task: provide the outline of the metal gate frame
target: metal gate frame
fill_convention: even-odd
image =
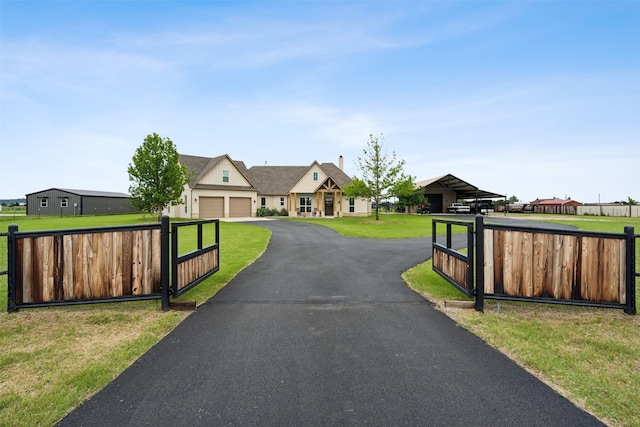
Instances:
[[[203,220],[173,223],[171,228],[172,242],[172,246],[171,250],[172,254],[171,261],[172,270],[171,297],[176,298],[182,295],[195,286],[215,273],[219,270],[219,219],[211,219],[209,220]],[[206,255],[213,252],[214,260],[214,267],[205,271],[200,274],[188,283],[180,287],[179,276],[180,266],[190,261],[195,262],[202,262]],[[186,226],[193,226],[197,226],[197,249],[184,255],[179,255],[178,247],[179,237],[179,229]],[[215,223],[215,242],[209,246],[203,247],[203,224]]]
[[[219,220],[204,220],[179,223],[174,225],[174,238],[170,241],[170,226],[169,217],[165,215],[161,219],[161,224],[134,225],[113,227],[98,227],[82,229],[53,230],[34,232],[19,232],[18,226],[14,224],[10,225],[7,233],[1,233],[0,238],[7,238],[7,270],[0,273],[7,275],[7,312],[14,312],[21,308],[87,304],[124,301],[160,299],[163,312],[171,308],[170,298],[181,295],[201,282],[219,270]],[[21,236],[45,236],[49,235],[58,236],[69,234],[96,233],[114,231],[142,230],[143,229],[160,229],[160,249],[161,253],[160,272],[160,293],[111,297],[90,298],[75,300],[56,300],[33,303],[16,304],[16,271],[17,266],[16,251],[16,239]],[[173,291],[170,281],[170,270],[177,272],[179,264],[211,252],[215,249],[215,268],[206,272],[179,291]],[[189,225],[198,225],[198,250],[182,256],[177,256],[178,238],[177,228]],[[202,225],[211,222],[215,222],[215,244],[202,249]],[[171,259],[170,245],[172,241],[176,256]]]
[[[636,278],[640,276],[635,267],[636,253],[635,244],[640,235],[634,234],[634,228],[630,226],[624,226],[624,233],[609,233],[565,230],[559,234],[558,230],[535,227],[512,226],[493,224],[485,224],[483,215],[476,215],[475,220],[467,222],[438,219],[432,219],[432,226],[433,257],[432,269],[460,291],[470,297],[475,296],[475,309],[483,312],[485,299],[518,301],[609,308],[623,309],[626,314],[636,315]],[[625,241],[625,287],[626,303],[618,303],[573,299],[559,299],[546,297],[515,296],[503,294],[485,294],[484,278],[484,265],[485,261],[484,246],[485,229],[493,229],[571,235],[582,237],[586,236],[609,237]],[[444,269],[436,266],[436,252],[442,252],[447,258],[447,266],[459,260],[467,264],[466,278],[466,286],[458,281],[450,269]],[[467,228],[468,256],[451,249],[451,228],[454,225],[462,226]],[[446,246],[437,242],[436,224],[446,224],[447,228],[446,239]],[[478,266],[474,278],[474,264]]]
[[[432,227],[433,269],[435,271],[446,280],[460,291],[469,297],[473,297],[475,293],[474,280],[474,236],[473,223],[471,222],[432,219]],[[468,255],[452,249],[452,225],[466,227]],[[452,263],[460,265],[460,261],[466,265],[464,277],[466,284],[458,282],[460,278],[456,272],[451,269],[444,266],[440,267],[436,266],[437,252],[442,252],[445,259],[449,261],[445,263],[449,267]],[[446,224],[446,245],[437,242],[437,224]]]

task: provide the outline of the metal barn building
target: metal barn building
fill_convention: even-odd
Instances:
[[[37,192],[26,195],[27,201],[27,215],[62,216],[87,215],[120,214],[138,212],[132,205],[130,199],[130,195],[124,193],[80,190],[52,188],[50,189]]]
[[[417,182],[415,186],[423,188],[425,197],[431,207],[431,213],[442,213],[447,211],[447,206],[462,199],[462,200],[478,202],[491,199],[504,198],[505,196],[490,191],[482,190],[475,186],[451,174],[441,176]]]

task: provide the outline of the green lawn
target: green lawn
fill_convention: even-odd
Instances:
[[[6,276],[0,276],[0,372],[0,426],[50,425],[110,381],[187,316],[185,312],[162,312],[157,301],[137,302],[43,309],[26,309],[10,315],[6,314]],[[469,310],[440,308],[460,324],[514,359],[572,400],[592,412],[611,425],[640,427],[640,316],[627,316],[620,310],[592,309],[487,301],[484,314]],[[265,250],[270,232],[263,228],[245,224],[221,222],[221,270],[182,297],[181,300],[203,302],[213,295],[243,268],[255,260]],[[379,222],[371,218],[287,219],[321,224],[345,235],[372,238],[401,238],[428,237],[431,233],[431,216],[383,214]],[[21,230],[32,230],[103,226],[150,222],[155,219],[138,215],[61,218],[0,218],[0,231],[5,231],[9,223],[17,223]],[[410,286],[439,304],[444,299],[463,299],[462,295],[432,271],[430,260],[406,272],[403,276]],[[634,225],[640,233],[640,219],[600,217],[548,217],[541,219],[573,224],[584,229],[621,232],[626,224]],[[181,251],[193,248],[193,233],[186,232],[181,244]]]

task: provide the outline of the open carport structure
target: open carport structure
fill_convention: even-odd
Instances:
[[[451,174],[441,176],[417,182],[415,186],[423,188],[425,197],[431,207],[431,213],[437,213],[446,212],[446,207],[460,199],[478,201],[490,199],[504,198],[505,196],[500,194],[484,190],[461,179]]]

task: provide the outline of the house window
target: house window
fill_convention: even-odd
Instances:
[[[311,212],[311,199],[310,197],[306,197],[302,196],[304,197],[300,197],[300,212]]]
[[[261,197],[261,206],[264,207],[266,206],[266,199],[265,197]]]
[[[280,205],[283,206],[284,206],[285,202],[285,198],[284,197],[280,197]]]
[[[354,213],[355,211],[355,199],[353,198],[349,198],[349,211],[350,213]]]
[[[223,170],[222,173],[222,179],[224,183],[228,183],[229,181],[229,170]]]
[[[68,199],[66,198],[61,198],[60,201],[60,206],[61,208],[65,208],[68,207]]]
[[[48,198],[45,197],[40,199],[40,206],[41,208],[45,208],[48,207]]]
[[[313,181],[318,181],[318,172],[313,172]]]

